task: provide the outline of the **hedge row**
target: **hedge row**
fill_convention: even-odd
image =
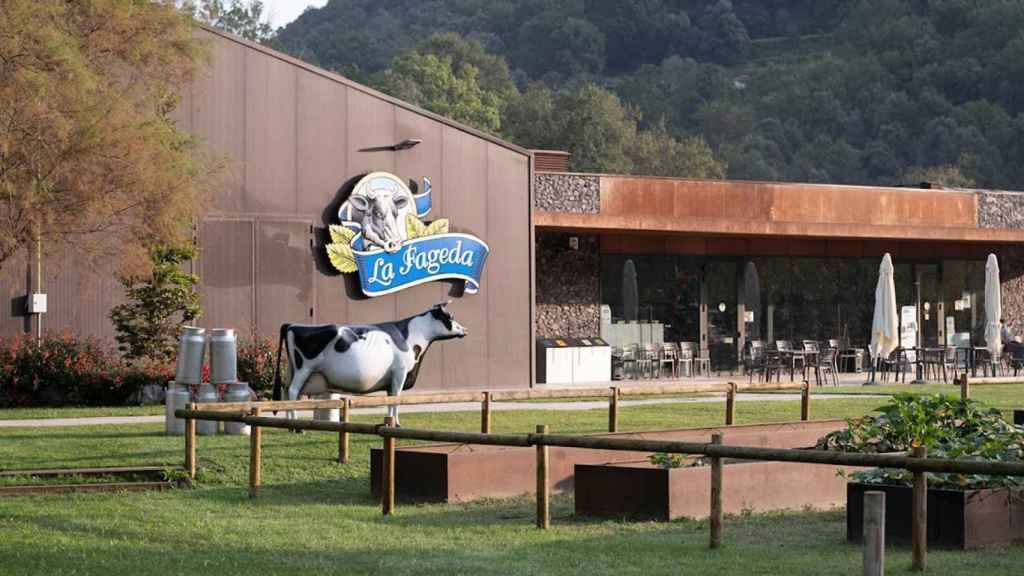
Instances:
[[[130,364],[123,361],[114,348],[94,338],[78,338],[68,334],[46,336],[40,340],[25,336],[0,339],[0,407],[53,406],[73,405],[86,406],[122,405],[136,400],[143,386],[154,384],[163,386],[174,377],[174,364]],[[247,382],[258,392],[268,391],[272,385],[275,355],[274,344],[271,340],[256,338],[239,343],[238,372],[240,380]]]

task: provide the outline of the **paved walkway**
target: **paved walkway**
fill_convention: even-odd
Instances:
[[[0,428],[37,428],[100,425],[123,425],[163,423],[165,418],[162,414],[153,416],[122,416],[40,419],[0,420]],[[609,406],[607,401],[559,401],[555,402],[492,402],[492,411],[527,410],[549,410],[556,411],[605,409]],[[401,413],[413,413],[480,411],[480,402],[460,402],[401,406]],[[620,406],[634,406],[688,403],[722,403],[725,397],[724,393],[696,397],[631,400],[620,400]],[[737,401],[743,402],[754,401],[800,401],[800,394],[772,394],[742,393],[737,395]],[[386,407],[353,408],[351,412],[355,415],[381,415],[386,413]],[[851,398],[847,395],[834,395],[823,394],[814,396],[814,401],[844,398]],[[299,411],[297,415],[301,418],[312,418],[312,411]],[[884,395],[857,395],[856,398],[873,397],[887,397]]]

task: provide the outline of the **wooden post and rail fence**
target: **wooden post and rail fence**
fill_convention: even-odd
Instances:
[[[537,527],[546,528],[550,525],[549,446],[603,450],[698,455],[709,457],[711,463],[710,548],[721,547],[723,526],[722,481],[723,459],[733,459],[904,469],[913,472],[912,525],[912,570],[924,570],[927,565],[926,529],[927,525],[927,473],[979,474],[1024,476],[1024,463],[928,458],[926,448],[915,448],[912,454],[877,454],[725,445],[721,433],[714,434],[709,442],[694,442],[551,434],[545,425],[538,426],[535,434],[502,434],[425,430],[394,426],[393,418],[388,417],[383,425],[361,423],[305,420],[260,416],[262,406],[254,406],[247,412],[195,409],[195,405],[177,410],[174,416],[186,419],[186,429],[193,433],[186,435],[186,462],[190,473],[194,472],[196,457],[195,420],[206,420],[244,423],[251,427],[250,469],[250,496],[257,496],[261,482],[261,428],[322,431],[343,434],[377,435],[383,439],[381,509],[386,516],[394,513],[396,488],[396,439],[519,447],[535,447],[537,451]],[[865,524],[866,545],[875,544],[869,559],[878,567],[876,558],[885,553],[877,547],[880,537],[868,529],[877,529],[878,511],[873,507]],[[280,402],[274,408],[280,410],[296,403]],[[865,572],[868,572],[869,551],[865,549]]]

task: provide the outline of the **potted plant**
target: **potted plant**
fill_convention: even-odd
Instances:
[[[849,421],[847,428],[827,435],[819,441],[818,449],[868,453],[906,452],[917,446],[927,446],[929,457],[941,458],[1017,461],[1024,459],[1024,429],[1005,420],[999,410],[973,401],[940,395],[924,396],[901,394],[878,410],[879,414]],[[937,473],[928,475],[928,544],[963,549],[1024,539],[1024,480],[1018,477]],[[863,495],[868,489],[886,492],[886,537],[889,542],[910,542],[912,475],[909,471],[894,469],[870,469],[852,473],[847,488],[847,539],[856,542],[862,537]]]

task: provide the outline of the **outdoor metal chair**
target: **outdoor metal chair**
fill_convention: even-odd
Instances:
[[[708,348],[697,349],[696,342],[679,342],[679,347],[689,352],[690,358],[690,375],[695,376],[699,373],[707,376],[711,374],[711,358],[708,354]]]
[[[631,373],[631,379],[638,379],[639,364],[639,345],[635,343],[625,345],[622,349],[623,379],[630,378]],[[632,371],[629,370],[632,366]]]
[[[659,349],[657,345],[652,343],[646,343],[643,348],[639,357],[640,369],[644,378],[654,378],[656,375],[655,371],[659,358]]]
[[[816,362],[809,368],[814,372],[816,384],[821,387],[824,382],[828,382],[829,375],[831,376],[833,385],[838,387],[838,380],[836,362],[836,357],[837,349],[833,348],[828,348],[819,351],[816,355]]]
[[[684,374],[694,378],[693,355],[693,348],[688,345],[691,343],[683,342],[679,342],[677,345],[679,352],[677,363],[679,371],[679,377],[682,377]]]
[[[1000,355],[994,355],[986,348],[981,348],[976,350],[975,355],[975,366],[982,368],[982,373],[986,378],[990,372],[993,377],[998,376],[1002,366]]]
[[[752,383],[755,372],[761,375],[758,378],[759,381],[764,378],[766,365],[765,361],[766,357],[764,344],[759,340],[751,340],[745,348],[743,358],[743,367],[748,376],[748,381]]]
[[[662,343],[660,354],[658,361],[658,369],[657,374],[659,379],[663,373],[664,366],[668,364],[672,378],[677,378],[678,365],[679,356],[677,346],[673,343]]]
[[[803,351],[795,350],[791,342],[786,340],[776,340],[776,350],[779,354],[780,358],[780,362],[788,366],[790,373],[791,381],[794,377],[797,364],[799,363],[804,379],[806,379],[806,367],[807,369],[806,357]]]

